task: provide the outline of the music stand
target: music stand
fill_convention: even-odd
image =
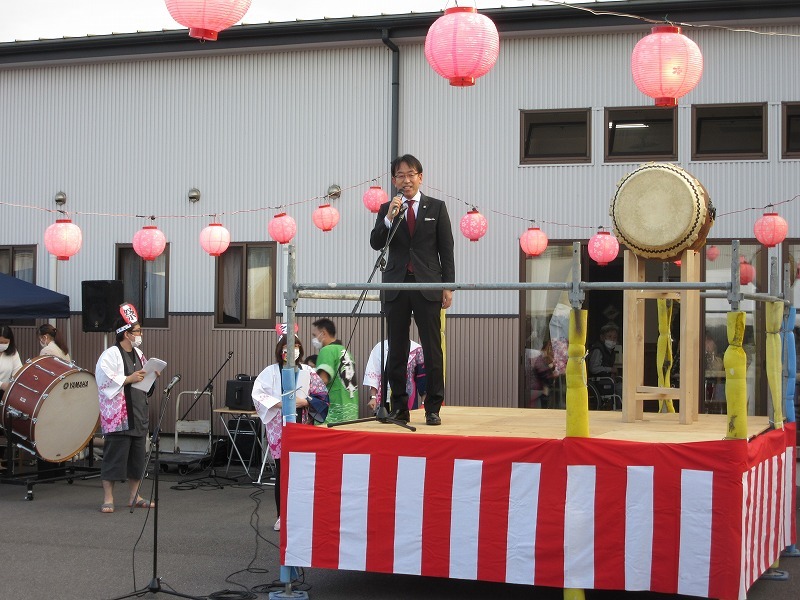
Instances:
[[[214,462],[215,458],[217,441],[214,440],[210,449],[211,454],[210,469],[209,475],[180,481],[178,485],[206,480],[212,480],[214,488],[221,489],[225,486],[219,482],[220,478],[235,484],[239,479],[217,475]],[[229,351],[226,358],[202,390],[198,392],[192,403],[185,412],[181,420],[184,420],[199,399],[205,392],[213,390],[213,382],[225,366],[229,361],[233,355],[233,351]],[[213,392],[209,396],[209,422],[213,440],[213,420],[214,416],[213,407]]]
[[[197,600],[204,598],[185,594],[172,590],[163,589],[161,585],[161,579],[158,575],[157,563],[158,553],[158,518],[159,504],[160,442],[160,433],[165,410],[171,393],[170,389],[165,389],[161,404],[159,418],[153,433],[144,469],[134,498],[138,498],[142,483],[145,478],[150,457],[154,454],[153,497],[155,505],[153,509],[153,553],[152,578],[146,587],[134,591],[128,594],[116,597],[111,600],[120,600],[133,597],[140,597],[147,593],[155,594],[160,593]],[[134,513],[134,506],[130,507],[130,512]]]
[[[381,402],[374,416],[335,423],[328,423],[328,427],[333,427],[358,423],[375,421],[393,424],[415,432],[416,428],[406,422],[394,419],[389,416],[388,403],[388,386],[385,374],[385,355],[381,346]],[[385,258],[392,240],[405,216],[407,211],[403,211],[393,219],[386,242],[381,250],[366,284],[371,283],[378,270],[385,271],[386,262]],[[385,329],[386,321],[384,306],[384,293],[382,290],[380,294],[381,300],[380,320],[381,326],[381,345],[386,337]],[[352,310],[351,315],[360,315],[368,290],[364,289]]]

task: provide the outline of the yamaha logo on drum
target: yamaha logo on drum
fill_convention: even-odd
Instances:
[[[72,382],[66,382],[62,385],[64,390],[71,389],[87,388],[89,381],[74,381]]]

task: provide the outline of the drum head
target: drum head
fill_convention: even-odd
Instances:
[[[643,166],[627,175],[619,184],[610,212],[617,237],[636,254],[650,258],[668,259],[693,246],[704,232],[709,216],[707,195],[702,185],[684,170],[674,165],[652,163]]]
[[[44,460],[52,462],[61,462],[67,460],[82,450],[96,430],[99,420],[98,388],[92,374],[83,370],[77,370],[52,383],[48,390],[46,399],[41,404],[37,415],[34,440],[36,444],[36,452]]]

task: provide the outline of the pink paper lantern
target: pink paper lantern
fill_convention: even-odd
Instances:
[[[473,208],[460,220],[460,229],[463,235],[468,238],[471,242],[476,242],[484,236],[488,227],[488,223],[486,219],[478,210]]]
[[[682,34],[679,26],[657,26],[652,28],[652,32],[637,43],[631,56],[631,67],[634,83],[646,95],[655,99],[656,106],[677,106],[677,99],[685,95],[697,85],[702,75],[703,67],[703,56],[697,44]]]
[[[369,209],[371,213],[376,213],[379,211],[381,204],[388,202],[388,194],[379,186],[371,186],[364,194],[362,199],[365,206]]]
[[[314,210],[312,217],[315,226],[324,232],[330,231],[338,224],[340,217],[339,212],[329,204],[323,204]]]
[[[714,246],[709,246],[706,251],[706,258],[712,262],[716,260],[720,255],[720,251],[718,247]]]
[[[289,243],[294,237],[297,230],[297,226],[295,220],[286,213],[279,213],[268,223],[268,231],[273,240],[281,244]]]
[[[591,258],[601,266],[605,266],[617,257],[619,250],[619,243],[615,236],[612,235],[607,231],[602,230],[597,233],[589,240],[588,251]]]
[[[445,10],[445,14],[434,22],[427,34],[425,42],[425,56],[432,68],[441,76],[449,80],[451,86],[473,86],[477,78],[483,76],[494,66],[499,54],[499,36],[496,26],[489,18],[477,13],[476,7],[452,7]]]
[[[520,238],[520,243],[521,249],[525,252],[527,256],[539,256],[545,251],[548,245],[548,239],[545,233],[538,227],[530,227]]]
[[[82,233],[79,227],[72,223],[70,219],[59,219],[47,228],[44,235],[44,241],[47,251],[59,260],[67,260],[78,252],[82,245]]]
[[[754,224],[754,232],[755,236],[760,243],[767,247],[773,247],[783,242],[788,233],[788,222],[775,212],[764,213]]]
[[[752,264],[745,261],[740,262],[740,284],[745,285],[750,284],[754,280],[755,276],[755,269]]]
[[[201,231],[199,239],[201,246],[205,252],[214,257],[219,256],[227,250],[230,244],[230,234],[228,230],[219,223],[212,223]]]
[[[145,261],[152,261],[162,254],[166,246],[166,236],[154,225],[149,225],[136,232],[133,238],[133,247],[136,253]]]
[[[174,20],[189,29],[189,36],[203,40],[216,41],[219,32],[232,26],[243,18],[250,6],[252,0],[165,0],[166,7]]]

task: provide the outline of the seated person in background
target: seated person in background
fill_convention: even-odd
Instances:
[[[408,395],[408,406],[409,410],[421,408],[424,402],[425,388],[426,383],[422,347],[411,339],[407,367],[406,391]],[[374,413],[380,404],[382,396],[381,354],[381,347],[383,348],[385,369],[388,359],[388,340],[377,344],[373,347],[368,360],[363,379],[363,385],[369,389],[369,397],[368,406]],[[388,393],[391,397],[391,389]]]
[[[550,393],[553,382],[558,373],[555,367],[552,345],[549,338],[545,341],[541,352],[530,362],[528,375],[530,384],[530,392],[528,404],[528,408],[554,408],[552,399]]]
[[[592,345],[589,351],[587,369],[589,377],[609,377],[613,379],[614,383],[614,390],[604,390],[603,393],[613,393],[621,397],[621,379],[618,375],[618,370],[615,365],[616,359],[616,347],[619,335],[618,327],[612,323],[608,323],[601,328],[599,340]]]

